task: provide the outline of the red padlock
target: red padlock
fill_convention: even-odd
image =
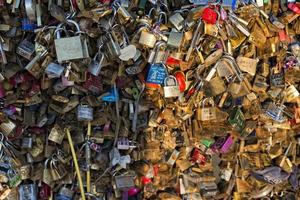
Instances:
[[[29,90],[27,94],[27,96],[31,97],[40,92],[40,84],[37,82],[35,82],[31,84],[31,88]]]
[[[174,76],[176,77],[179,87],[180,92],[184,92],[186,88],[186,80],[185,75],[182,71],[178,71],[176,72],[175,72]]]
[[[212,9],[213,8],[206,7],[203,11],[202,13],[202,17],[203,21],[209,24],[216,24],[216,23],[218,16],[217,12]]]
[[[197,148],[196,147],[193,151],[192,156],[192,158],[191,158],[193,162],[201,164],[205,164],[206,160],[206,157],[203,155],[202,155],[201,151]]]
[[[143,176],[142,178],[141,176],[141,181],[143,185],[146,185],[152,182],[152,179],[145,176]]]
[[[44,183],[42,183],[42,185],[39,190],[39,199],[45,200],[50,198],[49,197],[51,196],[51,187]]]

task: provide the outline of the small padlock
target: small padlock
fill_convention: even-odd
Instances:
[[[197,109],[197,119],[201,121],[215,120],[217,118],[216,113],[216,106],[215,108],[213,99],[205,98],[207,99],[202,100],[202,104],[201,104],[202,106]],[[208,100],[208,101],[210,105],[209,107],[205,107],[205,104],[207,100]]]
[[[174,76],[169,76],[165,78],[164,83],[164,88],[163,86],[164,92],[164,97],[168,98],[175,97],[179,97],[180,95],[180,91],[179,86],[177,80]]]
[[[128,138],[120,138],[117,143],[117,148],[120,150],[128,150],[130,147]]]
[[[283,104],[279,105],[277,105],[273,102],[270,102],[268,105],[267,109],[266,110],[266,114],[272,119],[279,122],[283,122],[285,119],[285,117],[283,115],[283,111],[285,107]]]
[[[37,185],[33,183],[34,184],[24,184],[20,185],[19,190],[20,200],[37,200]]]
[[[183,29],[184,21],[184,19],[180,13],[175,13],[175,14],[169,17],[169,22],[179,31]]]
[[[163,84],[165,79],[167,75],[167,70],[163,64],[152,64],[149,69],[146,81],[147,83],[158,84],[160,85]]]
[[[55,124],[53,128],[52,128],[48,137],[48,141],[49,140],[58,144],[61,144],[64,138],[65,133],[59,125]]]
[[[230,113],[229,119],[228,120],[231,125],[236,129],[240,131],[242,131],[244,127],[245,123],[245,118],[243,113],[240,108],[237,108],[233,109]]]
[[[120,175],[119,176],[115,176],[116,188],[119,189],[124,189],[134,187],[134,183],[133,178],[132,176]]]
[[[216,23],[218,16],[217,12],[212,9],[212,8],[207,7],[205,8],[204,9],[202,13],[202,20],[207,23],[210,24],[216,24]]]
[[[22,142],[21,147],[25,149],[31,149],[33,146],[33,138],[31,136],[27,136],[22,138]]]
[[[183,34],[184,33],[180,32],[171,31],[169,35],[168,42],[167,40],[167,45],[172,48],[179,49],[182,43],[183,35]]]
[[[229,133],[228,135],[224,137],[218,138],[214,144],[212,144],[211,149],[216,152],[221,153],[227,153],[232,145],[233,143],[233,138]]]
[[[16,53],[27,59],[27,60],[31,60],[33,56],[35,49],[34,44],[30,42],[27,40],[23,40],[19,45],[17,49]]]
[[[284,75],[284,71],[282,69],[280,70],[275,69],[278,67],[274,67],[276,68],[272,68],[270,72],[270,84],[272,87],[276,87],[283,88],[285,85]]]
[[[65,186],[64,186],[62,187],[61,187],[57,195],[56,194],[56,199],[59,200],[72,200],[74,195],[74,191],[72,189]]]
[[[64,69],[65,68],[60,65],[55,63],[49,63],[45,70],[45,72],[48,76],[50,78],[57,78],[62,76]]]
[[[52,178],[50,166],[49,163],[50,165],[50,158],[46,159],[46,160],[44,164],[43,172],[43,176],[42,181],[46,184],[50,186],[52,182],[53,179]]]
[[[89,65],[88,70],[89,72],[95,76],[98,76],[100,73],[102,66],[103,68],[103,64],[105,61],[105,57],[103,53],[102,52],[98,52],[93,59]]]
[[[88,105],[79,105],[77,109],[77,117],[78,121],[92,121],[93,119],[93,108]]]
[[[142,31],[141,32],[140,38],[139,40],[139,44],[145,45],[146,46],[150,48],[153,48],[155,46],[157,39],[156,41],[156,36],[153,34],[145,30],[144,30]]]

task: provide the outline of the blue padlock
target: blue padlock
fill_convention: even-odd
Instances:
[[[101,100],[108,102],[115,102],[119,100],[119,97],[117,89],[115,93],[115,91],[113,87],[108,94],[101,98]]]
[[[32,24],[28,18],[24,18],[23,20],[22,18],[22,30],[27,31],[35,31],[33,30],[37,28],[37,25],[33,23]]]
[[[150,69],[149,69],[146,81],[147,83],[158,84],[160,85],[164,83],[164,81],[167,76],[167,71],[164,65],[165,64],[159,63],[155,64],[151,64]]]

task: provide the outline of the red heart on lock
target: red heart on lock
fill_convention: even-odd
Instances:
[[[216,23],[218,16],[217,12],[216,12],[212,9],[208,7],[207,7],[203,10],[202,15],[202,17],[203,21],[209,24],[216,24]]]

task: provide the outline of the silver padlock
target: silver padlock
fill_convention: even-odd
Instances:
[[[65,24],[63,23],[59,24],[55,31],[56,33],[56,39],[54,40],[57,58],[58,62],[60,63],[66,61],[77,59],[80,59],[89,57],[88,49],[87,44],[86,38],[82,35],[81,36],[81,31],[79,26],[78,23],[72,20],[66,20],[67,23],[75,25],[76,29],[77,29],[76,36],[61,38],[60,33],[61,27]]]
[[[27,137],[23,137],[22,140],[21,148],[27,149],[31,149],[33,146],[33,138],[30,136],[25,136]]]
[[[93,108],[88,105],[79,105],[77,111],[77,117],[78,121],[92,121],[93,119]]]
[[[20,200],[37,200],[37,185],[35,184],[22,184],[21,186],[20,184],[19,190],[19,194]]]
[[[184,18],[182,17],[180,13],[176,13],[169,18],[169,22],[178,30],[184,29],[183,28]]]
[[[50,64],[46,67],[45,72],[48,76],[50,78],[59,78],[62,74],[64,70],[64,66],[63,68],[61,65],[54,63],[48,63]]]
[[[104,54],[102,52],[98,52],[93,59],[89,65],[88,70],[89,72],[95,76],[98,76],[99,75],[104,62],[105,58]]]
[[[29,60],[31,60],[31,59],[33,56],[35,49],[35,48],[34,44],[28,41],[29,40],[24,40],[18,45],[17,52],[16,50],[17,54],[18,54],[25,58]]]
[[[121,54],[120,50],[121,50],[120,46],[116,40],[114,39],[112,34],[108,34],[108,40],[106,44],[107,49],[109,54],[108,55],[113,58],[117,57]]]
[[[176,49],[180,48],[182,41],[183,37],[183,33],[181,32],[179,32],[171,31],[167,42],[167,45],[172,48],[176,48]]]
[[[167,98],[176,97],[180,96],[180,92],[178,83],[175,77],[170,75],[171,76],[166,77],[164,81],[164,97]]]
[[[74,190],[73,192],[72,188],[69,188],[65,186],[61,187],[59,191],[57,196],[56,197],[57,200],[69,200],[73,199],[74,194]]]

